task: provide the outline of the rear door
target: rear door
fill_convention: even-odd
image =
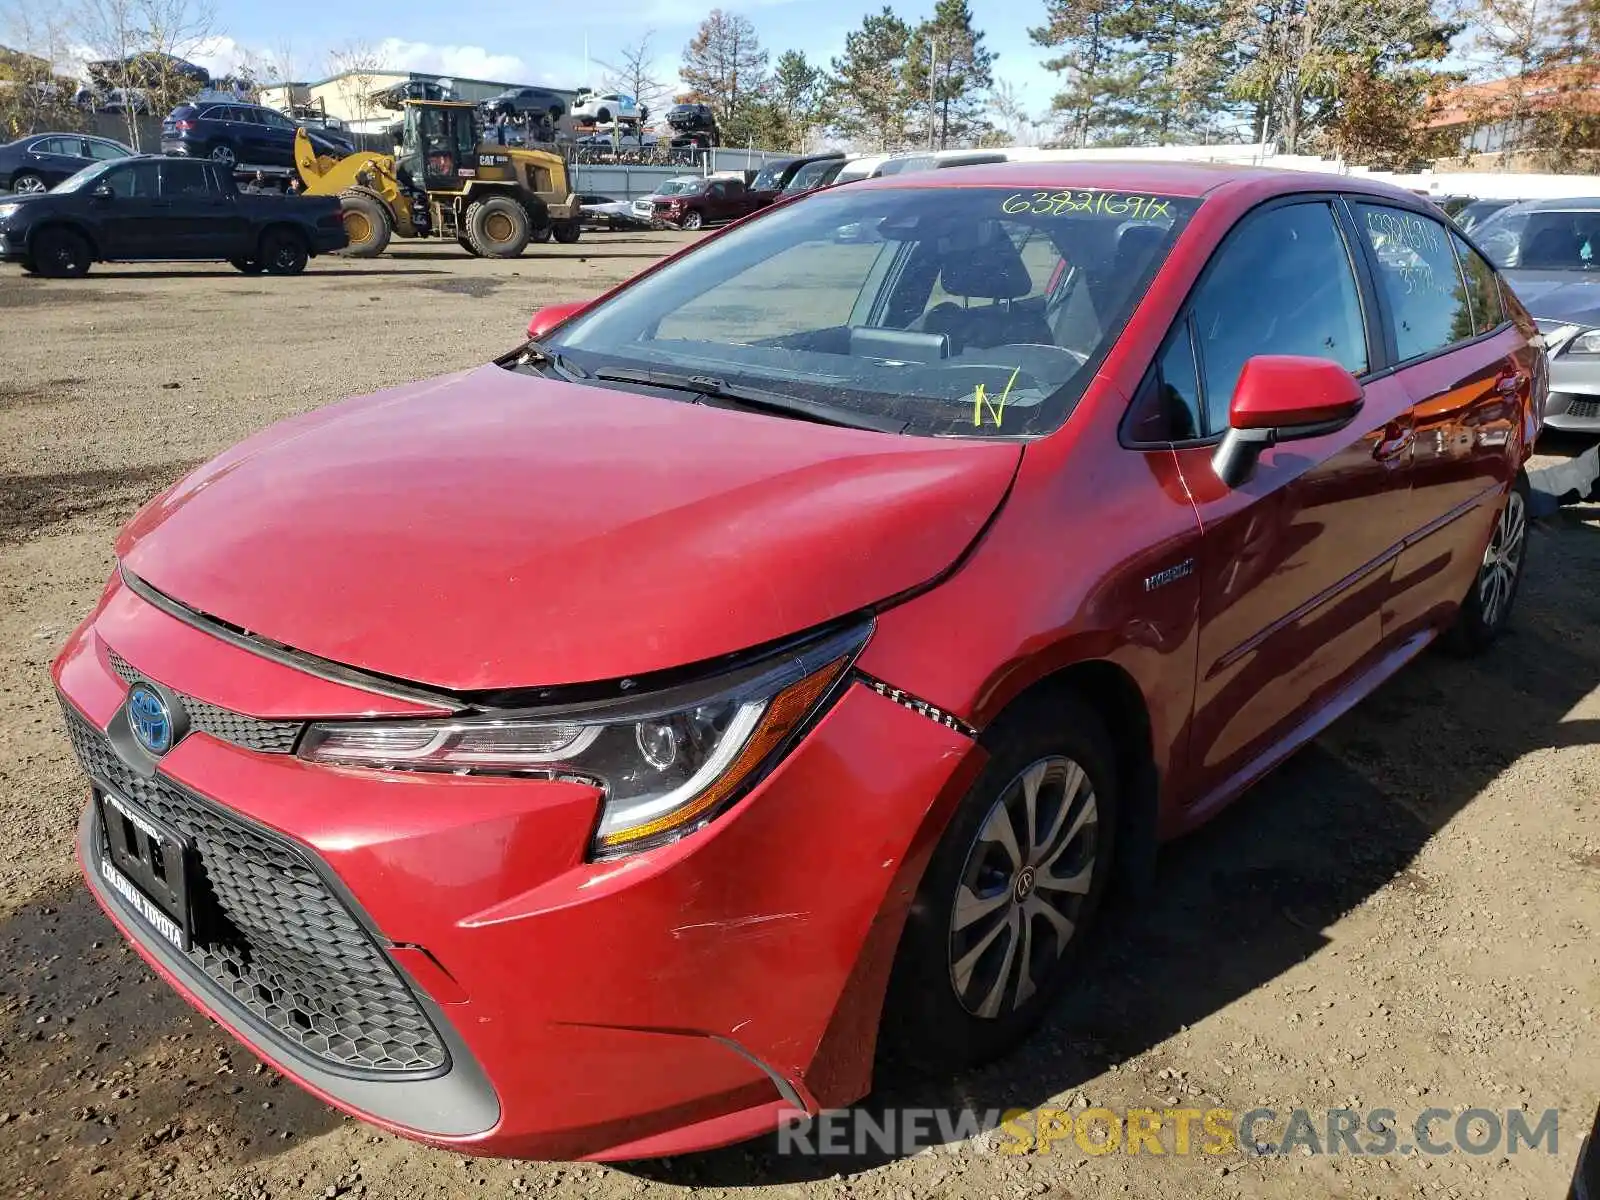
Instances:
[[[270,110],[258,108],[251,110],[258,122],[262,157],[257,161],[266,165],[279,166],[293,166],[296,125],[288,118]]]
[[[1374,275],[1392,361],[1411,403],[1415,445],[1408,519],[1413,528],[1396,567],[1393,595],[1385,613],[1385,636],[1402,638],[1438,622],[1471,588],[1501,499],[1519,466],[1520,416],[1532,385],[1532,361],[1521,361],[1530,351],[1521,333],[1508,321],[1493,268],[1444,223],[1424,211],[1362,200],[1351,204]]]
[[[232,196],[219,189],[213,164],[174,158],[160,162],[160,197],[164,207],[159,218],[160,234],[172,257],[191,259],[222,259],[243,253],[246,232],[243,216]]]
[[[1371,289],[1351,227],[1332,199],[1296,197],[1260,208],[1245,216],[1217,250],[1159,356],[1156,404],[1174,426],[1169,436],[1204,532],[1199,563],[1187,564],[1200,575],[1201,621],[1190,753],[1190,792],[1201,806],[1230,795],[1331,714],[1378,658],[1382,609],[1396,552],[1406,533],[1404,506],[1410,458],[1409,398],[1396,380],[1381,373],[1384,362]],[[1225,487],[1211,467],[1212,454],[1226,426],[1233,389],[1246,360],[1258,354],[1306,355],[1337,361],[1365,382],[1364,408],[1351,425],[1321,437],[1270,447],[1262,453],[1253,476],[1238,488]]]

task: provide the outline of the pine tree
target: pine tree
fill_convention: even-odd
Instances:
[[[1117,73],[1130,78],[1133,85],[1127,98],[1131,136],[1161,145],[1189,140],[1212,129],[1223,107],[1223,58],[1207,35],[1217,27],[1218,0],[1129,0],[1108,22],[1112,32],[1124,45],[1117,58]]]
[[[783,53],[777,60],[770,81],[770,103],[773,109],[775,132],[774,145],[794,151],[802,150],[809,131],[819,118],[826,79],[822,70],[810,63],[803,52],[791,50]]]
[[[768,56],[761,47],[752,22],[745,16],[714,8],[701,24],[684,53],[679,75],[685,85],[712,107],[725,136],[730,134],[729,126],[747,98],[759,95],[764,82]]]
[[[846,35],[845,54],[832,60],[832,75],[829,88],[837,132],[867,148],[879,151],[898,150],[907,144],[907,122],[910,105],[905,82],[907,51],[913,31],[887,5],[878,13],[865,16],[861,28]]]
[[[966,0],[937,0],[933,16],[917,27],[907,57],[904,84],[922,116],[921,124],[930,145],[940,148],[972,141],[987,125],[984,116],[987,92],[993,87],[992,64],[997,56],[984,46],[984,33],[973,28],[971,11]]]
[[[1129,123],[1128,98],[1137,83],[1126,70],[1117,31],[1117,15],[1126,0],[1046,0],[1047,24],[1029,30],[1030,39],[1039,46],[1061,50],[1060,54],[1044,63],[1045,68],[1062,76],[1061,89],[1052,100],[1052,109],[1062,117],[1062,137],[1070,147],[1083,147],[1094,141],[1125,140]]]

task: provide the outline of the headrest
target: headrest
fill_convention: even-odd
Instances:
[[[1143,266],[1151,254],[1165,238],[1166,232],[1158,226],[1134,224],[1122,229],[1118,235],[1116,255],[1118,269],[1130,269]]]
[[[1033,289],[1032,281],[1020,254],[1011,240],[1003,231],[996,230],[995,235],[971,244],[947,249],[941,258],[940,283],[946,294],[968,298],[999,300],[1012,300],[1027,296]]]

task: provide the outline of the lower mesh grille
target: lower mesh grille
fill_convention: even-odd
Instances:
[[[105,736],[63,700],[62,707],[75,752],[87,773],[193,841],[199,863],[192,889],[193,946],[186,956],[211,992],[220,992],[320,1065],[356,1074],[385,1076],[439,1074],[449,1065],[448,1052],[417,1000],[345,905],[334,895],[297,847],[162,779],[141,779],[119,758]]]
[[[1600,401],[1592,400],[1573,400],[1568,407],[1567,415],[1577,418],[1591,419],[1600,416]]]

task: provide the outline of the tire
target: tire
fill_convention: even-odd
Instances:
[[[526,247],[531,235],[531,226],[526,210],[513,199],[503,196],[492,196],[470,204],[465,213],[466,233],[480,254],[486,257],[501,258],[518,257]]]
[[[243,258],[234,258],[229,260],[231,266],[240,272],[249,275],[260,274],[263,270],[263,264],[258,260]]]
[[[266,230],[261,239],[259,260],[266,273],[274,275],[295,275],[301,273],[307,264],[309,256],[305,241],[299,234],[291,230],[280,228]]]
[[[209,155],[210,160],[226,167],[234,167],[237,163],[237,157],[231,145],[226,142],[220,142],[212,146]]]
[[[581,225],[576,221],[559,222],[551,226],[555,241],[562,244],[573,244],[579,241],[581,236]]]
[[[1519,471],[1497,518],[1473,583],[1444,639],[1446,647],[1460,655],[1472,655],[1484,652],[1507,627],[1525,569],[1527,557],[1527,531],[1530,489],[1526,475]]]
[[[340,194],[341,212],[348,243],[343,253],[352,257],[373,257],[382,253],[389,243],[392,232],[390,217],[385,205],[375,197],[363,192],[347,192]]]
[[[31,172],[21,172],[14,176],[11,183],[11,192],[15,195],[22,195],[43,193],[48,190],[48,186],[40,176]]]
[[[458,234],[457,237],[458,244],[472,256],[481,256],[469,238],[464,234]]]
[[[47,227],[35,235],[29,248],[35,270],[39,275],[55,278],[78,278],[87,274],[92,260],[92,248],[85,238],[73,230],[59,227]]]
[[[596,119],[597,123],[605,123],[611,121],[611,114],[609,109],[602,107],[597,112]]]
[[[887,1056],[916,1070],[944,1076],[993,1060],[1014,1048],[1033,1031],[1069,979],[1112,876],[1118,788],[1112,743],[1097,715],[1070,691],[1048,691],[1002,717],[981,739],[992,756],[961,802],[934,853],[910,909],[892,969],[881,1034]],[[1027,819],[1029,786],[1034,788],[1032,832]]]
[[[698,231],[703,227],[704,221],[702,214],[698,211],[692,209],[684,217],[680,225],[681,229],[687,231]]]
[[[533,230],[531,234],[531,241],[542,244],[547,243],[551,240],[553,231],[551,225],[547,224]]]

